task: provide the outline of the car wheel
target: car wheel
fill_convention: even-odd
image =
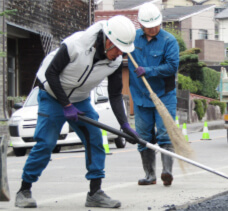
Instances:
[[[126,140],[124,138],[120,137],[114,139],[116,147],[119,148],[125,148],[126,144]]]
[[[53,153],[59,153],[61,150],[61,146],[57,146],[53,149]]]
[[[13,149],[15,156],[19,157],[20,156],[25,156],[27,149],[25,148],[13,148]]]

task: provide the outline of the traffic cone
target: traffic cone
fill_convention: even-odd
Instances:
[[[206,120],[204,123],[203,133],[201,141],[202,140],[211,140],[209,134],[207,122]]]
[[[175,118],[175,122],[178,128],[180,128],[178,117],[177,115]]]
[[[110,153],[108,141],[107,135],[107,131],[106,130],[102,130],[103,145],[103,146],[105,150],[105,152],[107,155],[111,155],[113,153]]]
[[[183,123],[182,132],[182,133],[185,137],[185,138],[188,143],[189,139],[187,133],[187,128],[186,123]]]

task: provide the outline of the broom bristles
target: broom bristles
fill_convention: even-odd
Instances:
[[[155,105],[157,110],[161,117],[166,128],[171,141],[174,148],[175,153],[182,156],[187,158],[191,158],[193,155],[193,151],[190,146],[186,141],[184,136],[180,130],[176,125],[173,119],[164,105],[161,101],[153,91],[144,76],[141,77],[141,78],[150,93],[150,96]],[[132,56],[131,53],[127,53],[133,64],[134,64],[135,68],[138,68],[138,65]],[[181,169],[184,170],[184,163],[180,160],[178,160],[180,165]]]
[[[151,92],[151,98],[153,101],[155,105],[157,110],[160,115],[167,130],[167,132],[174,148],[175,153],[181,156],[188,158],[192,158],[194,153],[190,145],[186,140],[182,132],[177,126],[167,109],[161,101],[157,96],[156,94],[152,94]],[[178,159],[179,163],[180,166],[183,171],[185,170],[185,162],[182,161]]]

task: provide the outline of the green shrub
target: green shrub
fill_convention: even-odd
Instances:
[[[11,97],[13,96],[9,96],[8,95],[7,100],[11,100],[15,102],[14,103],[24,102],[25,101],[27,97],[25,96],[19,96]]]
[[[202,86],[202,90],[200,94],[204,96],[216,99],[218,98],[218,94],[216,90],[217,87],[219,83],[220,77],[220,73],[212,69],[207,67],[203,67],[202,69],[203,75]]]
[[[180,52],[180,56],[194,54],[199,54],[201,52],[200,48],[190,48],[192,49],[188,49],[182,52]]]
[[[184,90],[188,90],[192,93],[193,93],[197,94],[202,88],[202,83],[201,85],[200,81],[193,81],[190,77],[182,75],[183,74],[178,74],[178,89]]]
[[[226,61],[220,63],[221,66],[228,66],[228,60],[224,60]]]
[[[207,101],[204,99],[201,100],[201,101],[203,105],[204,111],[204,115],[206,113],[208,105],[207,106]]]
[[[182,37],[182,34],[181,33],[177,28],[174,23],[171,23],[167,24],[164,28],[167,32],[171,33],[176,39],[178,43],[179,47],[179,51],[182,52],[186,50],[186,48],[187,50],[186,45]]]
[[[208,104],[210,104],[215,106],[219,106],[220,107],[220,111],[222,115],[225,113],[226,103],[225,102],[221,102],[216,100],[212,101]]]
[[[202,119],[204,116],[206,112],[204,109],[203,103],[202,100],[198,99],[196,99],[194,100],[195,104],[195,108],[194,109],[196,112],[199,120],[203,120]]]
[[[189,54],[191,55],[185,54],[187,55],[184,55],[180,57],[180,62],[179,60],[180,65],[185,64],[187,62],[198,62],[198,55],[196,54]]]
[[[228,66],[228,63],[223,62],[219,64],[222,66]]]
[[[191,79],[195,81],[196,80],[200,81],[202,85],[200,90],[199,88],[197,94],[207,97],[214,98],[212,99],[216,99],[218,98],[218,94],[216,90],[216,89],[219,84],[220,77],[220,73],[210,68],[203,66],[205,64],[203,63],[200,64],[204,67],[200,68],[195,68],[193,67],[190,72],[189,70],[189,75],[191,78]]]

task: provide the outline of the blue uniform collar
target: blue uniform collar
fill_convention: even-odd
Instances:
[[[155,37],[154,35],[153,39],[159,39],[159,38],[161,35],[162,29],[161,28],[159,32]],[[143,36],[142,37],[146,38],[144,33],[142,29],[140,29],[139,34],[139,36]]]

